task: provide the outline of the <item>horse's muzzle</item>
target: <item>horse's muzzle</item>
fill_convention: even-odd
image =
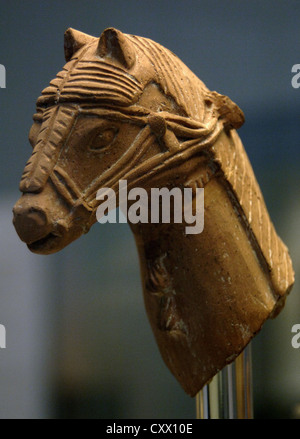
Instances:
[[[13,223],[17,233],[22,241],[26,243],[30,251],[39,254],[51,254],[59,251],[83,234],[85,233],[87,220],[85,210],[76,209],[70,210],[57,195],[55,191],[50,185],[46,185],[44,191],[37,193],[24,193],[14,206],[13,211]]]
[[[43,238],[51,232],[51,225],[47,217],[46,212],[39,207],[34,205],[29,198],[23,195],[13,208],[13,222],[16,230],[21,240],[25,242],[26,244],[30,244]]]
[[[18,234],[21,240],[26,243],[28,247],[32,252],[42,254],[49,254],[58,251],[63,246],[61,241],[65,234],[66,226],[63,220],[58,220],[54,221],[47,212],[47,210],[40,207],[39,203],[40,199],[31,194],[24,194],[15,205],[13,209],[13,223]]]

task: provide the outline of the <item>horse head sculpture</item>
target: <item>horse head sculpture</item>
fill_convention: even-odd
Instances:
[[[33,153],[25,168],[20,185],[22,196],[14,208],[14,224],[19,236],[34,253],[45,254],[57,252],[88,231],[97,220],[96,212],[101,202],[97,196],[98,190],[105,187],[118,191],[119,180],[126,180],[129,188],[142,187],[148,192],[154,187],[183,188],[205,188],[205,227],[201,234],[187,235],[184,223],[130,223],[138,247],[146,310],[163,359],[188,394],[195,395],[217,372],[236,358],[259,330],[265,321],[279,312],[293,283],[293,271],[287,249],[277,235],[268,215],[262,196],[246,154],[236,130],[244,121],[243,113],[229,98],[207,88],[173,53],[149,39],[125,34],[110,27],[98,39],[69,28],[65,34],[65,55],[67,63],[38,99],[34,122],[29,135]]]

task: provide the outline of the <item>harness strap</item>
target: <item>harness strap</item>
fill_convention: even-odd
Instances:
[[[84,197],[87,204],[94,209],[100,204],[96,197],[97,191],[102,187],[109,187],[113,189],[118,193],[118,181],[122,179],[128,180],[128,188],[132,187],[147,180],[161,172],[165,169],[174,167],[196,154],[200,151],[213,145],[223,129],[223,124],[215,120],[211,131],[205,126],[206,133],[210,131],[209,135],[203,136],[204,129],[201,127],[201,137],[197,128],[198,136],[190,140],[179,142],[172,128],[166,120],[166,129],[163,135],[159,131],[159,137],[153,132],[150,122],[146,125],[137,137],[124,156],[111,167],[108,171],[97,178],[84,193]],[[139,161],[153,141],[153,136],[158,137],[159,142],[164,144],[166,150],[142,162],[135,166]],[[177,127],[177,131],[184,132],[185,136],[189,136],[190,127]]]
[[[212,146],[223,129],[223,124],[212,111],[208,111],[203,123],[184,117],[175,115],[165,112],[153,113],[139,107],[129,108],[97,109],[87,105],[77,109],[79,113],[91,115],[92,114],[118,121],[134,123],[141,126],[141,130],[127,150],[111,167],[93,181],[83,192],[68,174],[56,164],[49,176],[56,190],[70,206],[73,214],[77,212],[86,216],[87,230],[95,221],[95,212],[100,203],[96,198],[97,191],[105,186],[114,189],[118,193],[118,182],[122,179],[128,180],[128,188],[132,187],[149,179],[166,169],[177,166],[202,150]],[[154,140],[158,140],[164,147],[164,151],[144,161],[140,161]],[[178,137],[182,139],[180,143]]]

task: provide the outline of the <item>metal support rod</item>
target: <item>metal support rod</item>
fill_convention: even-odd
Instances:
[[[253,419],[252,388],[252,370],[251,347],[249,344],[244,351],[237,358],[234,363],[227,366],[216,375],[209,384],[208,384],[196,395],[196,415],[197,419]]]

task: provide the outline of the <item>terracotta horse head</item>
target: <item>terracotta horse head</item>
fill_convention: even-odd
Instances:
[[[160,350],[165,362],[187,393],[194,395],[222,368],[235,359],[261,327],[265,320],[279,310],[293,282],[293,274],[287,250],[276,234],[268,215],[251,167],[236,131],[244,121],[242,112],[229,98],[209,90],[173,53],[149,39],[126,34],[114,29],[106,29],[98,39],[69,28],[65,35],[65,55],[67,63],[38,99],[36,112],[29,137],[34,150],[25,168],[20,185],[22,196],[14,208],[14,224],[21,239],[34,253],[49,254],[60,250],[88,231],[96,221],[96,212],[101,202],[96,196],[99,189],[107,187],[118,191],[119,180],[126,180],[129,188],[141,187],[148,191],[154,187],[205,188],[205,226],[202,234],[187,235],[183,224],[130,224],[138,246],[146,310]]]

